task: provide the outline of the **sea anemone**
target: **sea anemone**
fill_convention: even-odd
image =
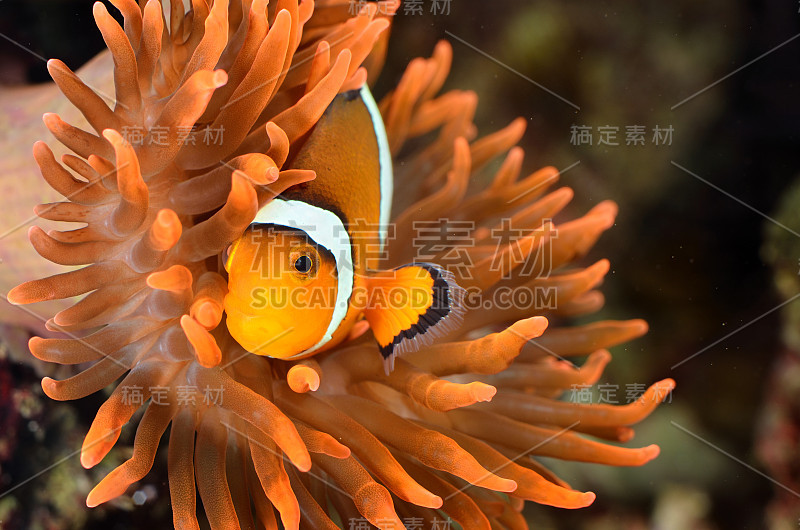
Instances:
[[[448,516],[466,528],[525,528],[521,510],[525,500],[566,508],[587,507],[596,495],[575,491],[531,456],[626,466],[640,466],[658,455],[658,447],[625,448],[590,439],[629,441],[631,427],[650,413],[674,386],[670,379],[655,384],[636,401],[623,406],[571,403],[555,399],[573,387],[594,384],[611,358],[607,348],[644,334],[647,325],[639,320],[547,329],[547,318],[591,314],[603,305],[603,297],[595,288],[610,268],[606,259],[585,267],[571,266],[615,220],[616,205],[603,201],[578,220],[551,222],[573,197],[568,187],[545,193],[559,176],[553,167],[521,177],[523,119],[478,140],[472,120],[477,100],[472,92],[452,91],[438,95],[450,68],[451,48],[439,42],[431,58],[413,60],[395,89],[379,102],[395,163],[395,179],[404,192],[384,262],[387,268],[417,258],[420,226],[442,225],[425,239],[431,259],[448,267],[468,293],[464,325],[434,345],[398,358],[393,371],[385,374],[378,348],[366,335],[303,362],[281,361],[249,354],[231,338],[224,324],[223,299],[228,288],[219,256],[250,224],[259,207],[291,186],[315,178],[312,171],[289,167],[292,157],[336,94],[371,81],[381,67],[395,2],[359,3],[340,1],[193,0],[187,13],[182,2],[112,0],[125,18],[121,27],[98,1],[93,15],[113,58],[116,96],[113,109],[62,62],[50,60],[48,69],[61,91],[82,113],[95,133],[75,128],[53,113],[43,115],[50,132],[73,153],[57,159],[45,143],[37,142],[32,151],[46,182],[68,200],[36,207],[39,218],[85,224],[68,231],[29,230],[30,242],[41,256],[59,265],[84,267],[18,285],[7,297],[17,305],[86,295],[46,323],[69,338],[32,338],[29,349],[38,359],[69,365],[93,364],[66,380],[43,379],[43,391],[54,400],[75,400],[120,381],[98,412],[82,446],[81,463],[89,469],[110,453],[127,421],[142,407],[131,458],[110,473],[88,494],[87,505],[96,506],[122,494],[151,470],[159,442],[169,427],[169,485],[176,528],[198,528],[197,490],[212,528],[264,527],[329,528],[362,520],[380,528],[400,528],[408,517],[428,526]],[[467,190],[475,175],[497,157],[504,157],[488,186]],[[549,304],[495,302],[522,291],[548,293]],[[515,231],[498,243],[498,233],[510,223]],[[580,369],[568,359],[589,355]],[[456,223],[467,237],[453,239]]]

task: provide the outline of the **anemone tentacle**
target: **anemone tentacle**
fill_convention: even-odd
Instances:
[[[44,391],[54,399],[78,399],[121,380],[98,412],[84,442],[80,462],[89,469],[115,446],[121,429],[142,406],[132,457],[104,478],[90,493],[86,503],[92,507],[118,496],[150,471],[159,441],[169,428],[169,482],[176,528],[197,528],[197,491],[212,528],[262,527],[329,528],[357,517],[389,529],[407,516],[431,522],[443,512],[466,528],[524,527],[523,500],[572,509],[590,505],[595,494],[575,491],[531,457],[538,455],[623,466],[643,464],[658,455],[658,447],[624,448],[593,440],[628,441],[632,425],[646,417],[675,385],[670,379],[654,384],[637,402],[621,407],[567,403],[553,399],[577,384],[593,384],[610,360],[609,347],[644,334],[647,325],[638,320],[549,329],[547,318],[593,313],[604,301],[596,287],[610,268],[606,260],[585,266],[573,265],[615,221],[616,205],[604,201],[576,220],[553,222],[573,196],[569,187],[548,191],[560,175],[550,167],[523,176],[522,119],[479,139],[473,120],[477,99],[473,92],[441,92],[453,54],[447,42],[438,43],[431,58],[413,60],[395,89],[379,102],[395,163],[397,180],[415,200],[399,204],[384,266],[395,266],[414,259],[416,226],[445,219],[466,224],[465,240],[456,242],[442,229],[429,243],[438,250],[432,258],[446,266],[468,291],[472,305],[462,326],[436,344],[398,358],[393,372],[385,374],[378,349],[366,335],[314,358],[293,363],[251,355],[233,340],[224,326],[223,300],[227,286],[219,255],[249,226],[259,207],[293,185],[315,178],[313,172],[286,165],[335,95],[374,80],[383,61],[390,19],[400,2],[368,3],[355,14],[347,1],[193,0],[187,12],[182,2],[114,0],[125,21],[121,27],[100,3],[95,3],[94,17],[113,58],[116,96],[113,108],[61,61],[49,61],[50,73],[63,94],[80,110],[93,131],[79,129],[48,113],[43,120],[57,140],[73,152],[57,160],[46,143],[36,143],[33,153],[47,183],[67,200],[36,209],[41,218],[86,225],[67,231],[30,230],[31,245],[48,261],[82,268],[22,284],[7,295],[11,302],[22,304],[86,295],[46,323],[49,330],[67,332],[71,338],[34,338],[29,346],[36,357],[63,364],[95,363],[66,381],[42,380]],[[486,308],[498,294],[523,289],[555,292],[558,306]],[[472,192],[467,185],[477,173],[498,157],[503,159],[489,186]],[[499,244],[494,239],[505,219],[513,222],[518,234]],[[421,147],[411,140],[431,134],[436,138]],[[588,355],[581,370],[566,359]],[[193,388],[198,396],[180,395]]]

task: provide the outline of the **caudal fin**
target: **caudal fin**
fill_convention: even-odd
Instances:
[[[435,339],[457,328],[463,319],[465,290],[456,284],[453,274],[436,265],[427,263],[412,263],[398,268],[373,275],[368,279],[370,297],[365,316],[380,347],[387,373],[393,369],[396,355],[417,350],[432,343]]]

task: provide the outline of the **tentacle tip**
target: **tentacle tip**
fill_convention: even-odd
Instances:
[[[518,130],[518,134],[519,134],[525,131],[527,127],[527,119],[521,116],[519,116],[512,121],[510,125],[516,130]]]
[[[602,211],[606,212],[614,216],[618,213],[619,207],[615,201],[611,200],[604,200],[598,204],[595,208]]]
[[[310,455],[304,443],[298,439],[298,444],[292,444],[282,449],[292,464],[301,472],[307,472],[312,468],[312,463]]]
[[[611,354],[608,350],[602,349],[604,350],[599,350],[595,352],[590,356],[596,359],[598,363],[606,364],[610,362],[612,358]]]
[[[93,5],[93,13],[96,17],[99,14],[108,14],[108,12],[102,2],[98,1],[96,1]]]
[[[658,387],[662,389],[670,391],[674,389],[676,386],[676,381],[671,378],[667,378],[657,383]]]
[[[228,80],[228,74],[222,69],[214,71],[212,78],[212,83],[214,88],[218,88],[225,85]]]
[[[190,315],[185,314],[180,317],[180,325],[187,339],[191,344],[195,351],[199,364],[205,368],[215,368],[221,361],[221,352],[214,338],[209,334],[205,328]]]
[[[153,274],[151,274],[147,276],[146,281],[146,285],[149,287],[153,289],[158,289],[159,284],[158,281],[158,277]]]
[[[48,319],[45,323],[45,327],[48,331],[55,332],[66,332],[63,326],[69,324],[67,323],[65,324],[63,320],[59,323],[55,317]]]
[[[546,326],[550,323],[549,322],[547,318],[543,316],[533,316],[535,317],[531,317],[530,321],[536,323]]]
[[[296,457],[291,460],[297,469],[302,472],[306,472],[310,471],[312,463],[311,464],[310,456],[306,454],[306,456],[300,458]]]
[[[610,270],[610,262],[607,258],[603,258],[593,265],[603,276]]]
[[[660,452],[660,448],[657,444],[653,444],[642,449],[644,457],[644,464],[654,459],[659,456]]]
[[[594,502],[596,498],[596,494],[593,492],[586,492],[581,495],[580,501],[581,507],[586,507],[590,506]]]
[[[54,396],[56,392],[57,381],[49,377],[44,377],[41,382],[42,389],[46,395],[52,399],[56,399]]]
[[[46,153],[48,146],[44,141],[39,140],[33,143],[32,150],[33,156],[38,158],[40,156]]]
[[[45,323],[51,327],[59,328],[63,326],[70,324],[64,317],[60,311],[53,317]],[[55,330],[58,331],[58,329]]]
[[[162,225],[170,225],[176,222],[180,222],[178,217],[174,210],[167,208],[163,208],[158,211],[156,217],[156,221]]]
[[[517,322],[511,326],[512,332],[516,332],[526,340],[530,340],[541,336],[550,324],[547,318],[543,316],[535,316]]]
[[[478,99],[478,93],[473,90],[466,90],[462,92],[462,97],[464,98],[465,102],[468,106],[473,107],[477,105]]]
[[[632,440],[635,436],[635,432],[632,428],[626,427],[620,427],[617,432],[617,441],[622,443],[626,443]]]
[[[45,234],[41,227],[36,226],[32,226],[28,229],[27,233],[28,239],[32,241],[33,238]]]
[[[24,299],[21,294],[20,286],[16,286],[9,291],[6,296],[6,300],[13,305],[21,305],[25,303]]]
[[[55,113],[50,112],[46,112],[42,114],[42,119],[45,124],[48,128],[51,128],[55,123],[58,119],[58,115]]]
[[[86,501],[87,507],[92,508],[96,507],[105,501],[98,497],[101,497],[97,492],[97,486],[88,494]]]
[[[350,62],[352,58],[352,53],[350,49],[346,48],[339,52],[337,56],[337,63],[340,59],[341,60],[345,62],[349,65]]]
[[[319,387],[319,382],[318,378],[305,378],[301,376],[295,377],[288,377],[287,381],[292,391],[299,394],[305,393],[309,391],[316,391]]]
[[[425,506],[434,509],[440,509],[443,505],[443,499],[437,495],[431,494]]]
[[[598,227],[603,230],[607,230],[613,227],[615,223],[616,219],[616,215],[609,212],[599,217]]]
[[[203,367],[209,369],[217,367],[221,361],[221,358],[210,356],[204,356],[202,355],[197,357],[199,364]]]
[[[369,323],[365,320],[357,322],[351,330],[347,338],[348,342],[359,338],[365,333],[369,330]]]
[[[102,136],[107,140],[113,144],[122,141],[123,139],[119,132],[111,128],[102,130]]]
[[[637,319],[630,321],[632,331],[636,333],[636,336],[641,336],[645,334],[649,331],[649,324],[645,320],[641,319]]]
[[[499,478],[498,486],[497,491],[509,493],[515,491],[518,487],[517,481],[512,480]]]
[[[84,469],[90,469],[94,467],[99,462],[95,456],[91,452],[87,451],[83,451],[80,456],[80,463]]]
[[[374,21],[375,26],[373,26],[377,28],[376,34],[379,35],[391,26],[390,20],[382,18]],[[380,9],[376,7],[376,12]]]
[[[452,47],[448,41],[444,39],[440,39],[436,44],[434,48],[433,55],[436,56],[439,54],[448,52],[448,51],[452,52]]]
[[[207,301],[200,304],[196,311],[195,318],[202,326],[208,330],[214,329],[219,323],[220,313],[218,307],[214,302]]]
[[[494,386],[479,382],[475,382],[477,383],[473,383],[472,392],[471,392],[475,400],[479,402],[490,402],[497,392],[497,390]]]
[[[563,196],[563,200],[569,201],[570,200],[574,197],[574,190],[570,187],[565,186],[555,191],[554,194],[558,194],[562,196]]]

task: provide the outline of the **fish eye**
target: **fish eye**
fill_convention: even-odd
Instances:
[[[302,255],[294,261],[294,267],[296,271],[303,274],[307,274],[311,270],[313,266],[313,261],[308,255]]]

